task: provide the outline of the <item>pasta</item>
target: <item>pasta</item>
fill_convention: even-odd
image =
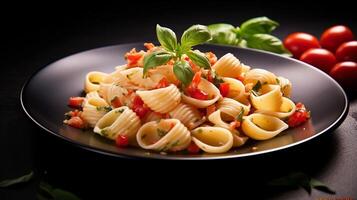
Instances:
[[[197,153],[201,151],[208,153],[223,153],[246,144],[247,139],[260,140],[265,140],[275,137],[290,127],[296,126],[307,120],[310,114],[302,103],[295,104],[290,98],[292,91],[292,83],[286,78],[274,74],[264,69],[253,69],[242,63],[232,54],[228,53],[219,59],[211,52],[205,54],[194,51],[196,56],[209,56],[198,64],[190,57],[189,53],[182,55],[179,60],[185,64],[178,66],[174,64],[177,60],[171,58],[166,62],[145,68],[145,56],[149,56],[156,51],[164,51],[163,47],[156,47],[150,43],[146,43],[147,51],[137,51],[133,49],[124,55],[128,63],[116,67],[112,73],[105,73],[97,71],[91,71],[85,76],[84,85],[85,97],[70,97],[69,104],[74,109],[65,114],[66,118],[65,123],[76,128],[93,128],[94,132],[110,140],[114,140],[117,146],[121,147],[134,146],[150,151],[163,152],[182,152]],[[202,67],[198,65],[209,61],[210,66]],[[170,54],[162,54],[166,56],[173,56]]]

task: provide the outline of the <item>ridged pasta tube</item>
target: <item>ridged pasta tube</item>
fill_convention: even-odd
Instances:
[[[94,132],[99,134],[110,139],[115,140],[118,135],[122,135],[128,138],[130,143],[135,143],[135,136],[141,124],[139,117],[129,108],[125,106],[123,106],[112,110],[103,116],[97,123],[94,129]]]
[[[137,141],[140,147],[147,149],[158,151],[177,151],[185,149],[191,142],[191,138],[190,133],[186,127],[177,119],[163,119],[159,121],[161,122],[154,121],[146,123],[139,129],[137,136]]]
[[[252,69],[245,74],[244,82],[245,86],[247,84],[251,84],[255,85],[259,80],[262,84],[275,84],[277,83],[275,74],[264,69]]]
[[[198,126],[203,123],[204,123],[205,119],[205,117],[201,116],[201,115],[197,109],[189,105],[182,103],[180,103],[176,108],[169,113],[170,117],[173,118],[180,120],[184,125],[190,129],[192,129]]]
[[[208,100],[201,100],[193,98],[184,94],[182,94],[182,101],[195,107],[200,108],[205,108],[213,104],[218,101],[220,97],[221,97],[220,92],[213,84],[205,79],[201,79],[200,83],[198,84],[198,88],[203,91],[207,93],[209,97],[212,97]]]
[[[220,111],[221,109],[222,117],[225,120],[233,120],[238,116],[242,109],[244,110],[243,113],[244,111],[243,115],[247,115],[249,113],[250,109],[250,104],[248,105],[243,104],[233,99],[229,98],[223,98],[218,102],[217,107]]]
[[[290,80],[287,79],[283,77],[279,76],[280,77],[277,77],[278,84],[280,85],[282,94],[286,97],[290,97],[292,88],[292,84],[291,84]]]
[[[146,105],[151,109],[156,112],[163,113],[167,113],[174,109],[180,102],[181,100],[181,94],[177,87],[175,85],[171,84],[170,86],[163,88],[156,89],[147,91],[136,91],[136,94],[139,95]]]
[[[192,134],[192,139],[195,144],[201,149],[206,152],[211,153],[223,153],[229,151],[233,145],[233,137],[230,131],[226,129],[218,127],[200,127],[195,129],[191,132]]]
[[[92,71],[86,75],[85,82],[85,84],[84,89],[86,93],[88,93],[94,91],[98,91],[100,86],[99,84],[104,81],[104,79],[109,75],[107,74],[102,72]]]
[[[111,84],[100,84],[99,94],[106,100],[108,104],[111,104],[111,102],[114,98],[118,97],[122,105],[124,104],[124,99],[127,94],[128,94],[128,90],[125,88],[117,84],[113,83]]]
[[[97,97],[94,96],[84,100],[83,111],[81,115],[85,122],[87,122],[90,127],[94,127],[98,120],[103,117],[106,113],[105,109],[102,108],[109,106],[104,99],[100,98],[99,96]]]
[[[254,113],[244,118],[242,125],[242,129],[245,134],[250,137],[257,140],[264,140],[269,139],[276,136],[277,135],[288,128],[287,124],[281,120],[279,118],[263,114],[258,113]]]
[[[212,67],[216,72],[219,76],[225,77],[229,77],[236,78],[248,71],[249,71],[250,67],[241,63],[233,54],[229,53],[227,53],[216,62]]]

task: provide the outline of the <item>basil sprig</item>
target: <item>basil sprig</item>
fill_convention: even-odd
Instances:
[[[156,67],[165,64],[171,60],[174,60],[174,65],[173,69],[174,73],[177,78],[182,84],[186,86],[190,84],[194,75],[194,74],[188,62],[183,59],[183,55],[187,55],[194,64],[198,66],[206,69],[210,69],[211,65],[207,57],[202,53],[196,50],[193,52],[192,47],[209,41],[212,37],[210,32],[206,26],[200,25],[194,25],[187,29],[183,34],[180,41],[180,44],[177,40],[176,35],[171,29],[157,25],[156,28],[157,37],[159,42],[163,48],[162,50],[155,51],[146,55],[145,56],[143,61],[144,65],[144,76],[146,76],[148,70]]]
[[[213,24],[208,26],[208,28],[212,34],[212,39],[209,43],[237,46],[245,48],[246,47],[268,51],[287,56],[291,56],[291,53],[284,47],[282,42],[276,37],[270,34],[275,29],[279,26],[279,23],[270,19],[266,17],[256,17],[248,20],[242,23],[240,27],[234,27],[233,25],[221,23],[222,24]]]

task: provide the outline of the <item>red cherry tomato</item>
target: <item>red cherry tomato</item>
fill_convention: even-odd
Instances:
[[[313,48],[319,48],[320,46],[318,39],[314,36],[310,34],[301,32],[295,32],[297,33],[293,33],[287,36],[284,41],[284,46],[292,53],[295,58],[299,58],[306,50]]]
[[[317,49],[310,49],[305,52],[305,54],[304,52],[300,58],[301,61],[308,63],[322,70],[327,73],[328,73],[335,64],[336,63],[336,59],[334,55],[330,52],[327,50],[319,48],[315,48]]]
[[[187,147],[187,151],[191,154],[196,154],[200,152],[200,148],[193,142],[191,142],[191,144]]]
[[[197,88],[188,88],[187,91],[189,95],[193,98],[201,100],[207,100],[208,98],[208,94],[201,90]]]
[[[344,43],[343,44],[339,46],[339,47],[336,51],[336,56],[337,60],[342,61],[352,61],[357,62],[357,41],[352,41]]]
[[[85,126],[85,122],[82,120],[83,119],[77,116],[73,116],[75,117],[71,117],[69,120],[68,119],[66,123],[70,126],[74,127],[75,128],[84,128]]]
[[[220,87],[219,88],[220,92],[223,97],[227,97],[230,89],[230,87],[229,83],[220,83]]]
[[[119,147],[127,147],[129,145],[129,141],[127,137],[123,135],[118,135],[116,139],[116,145]]]
[[[338,63],[334,66],[330,72],[330,76],[334,78],[337,81],[343,86],[349,88],[353,88],[351,87],[357,88],[357,64],[356,62],[346,61],[347,62],[342,62]]]
[[[289,117],[288,122],[289,127],[295,127],[303,123],[309,119],[310,117],[310,112],[307,111],[303,103],[297,103],[296,106],[296,111]]]
[[[68,103],[69,106],[74,107],[81,107],[82,103],[84,100],[84,98],[82,97],[70,97]]]
[[[354,36],[352,32],[348,27],[342,25],[338,25],[336,26],[330,27],[330,28],[324,31],[320,39],[320,43],[322,47],[329,50],[334,53],[336,50],[342,43],[350,41],[354,39]]]

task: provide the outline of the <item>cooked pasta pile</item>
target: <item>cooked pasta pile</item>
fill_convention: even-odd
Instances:
[[[288,128],[291,121],[296,120],[295,114],[306,110],[302,104],[296,104],[289,99],[292,89],[292,84],[288,79],[278,76],[264,69],[253,69],[249,66],[244,64],[232,54],[228,53],[217,60],[216,56],[211,52],[203,53],[208,59],[212,67],[208,69],[198,67],[189,57],[183,55],[183,59],[189,63],[194,75],[189,85],[183,85],[176,77],[173,68],[173,62],[169,61],[165,64],[149,69],[145,75],[142,61],[146,55],[155,52],[159,51],[163,48],[149,43],[145,43],[147,51],[137,51],[133,49],[125,55],[128,63],[117,67],[113,73],[106,73],[95,71],[89,72],[85,78],[84,91],[87,93],[85,97],[71,98],[70,102],[71,106],[78,106],[79,110],[72,111],[67,114],[68,118],[65,123],[78,128],[93,128],[94,132],[102,136],[115,141],[121,147],[129,145],[160,152],[175,152],[190,149],[212,153],[223,153],[240,146],[244,145],[249,138],[256,140],[266,140],[274,137]]]

